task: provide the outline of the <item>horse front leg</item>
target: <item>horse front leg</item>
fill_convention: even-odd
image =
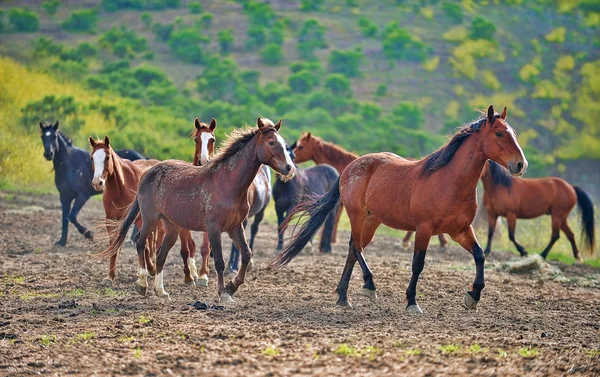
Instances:
[[[198,277],[194,256],[195,252],[195,243],[191,235],[191,232],[184,230],[182,230],[179,235],[181,243],[180,254],[182,258],[183,262],[184,280],[184,284],[189,285],[195,285],[195,281]]]
[[[208,282],[209,264],[210,257],[211,247],[208,235],[208,232],[203,232],[203,241],[200,250],[201,251],[202,263],[198,279],[196,279],[196,285],[199,286],[204,286],[204,287],[208,286]]]
[[[240,286],[244,283],[245,279],[245,275],[247,271],[249,263],[252,258],[252,252],[247,243],[245,236],[244,229],[242,223],[232,230],[228,232],[229,236],[239,249],[241,253],[242,261],[241,266],[237,274],[232,281],[227,284],[226,289],[227,293],[233,296]]]
[[[475,310],[481,296],[481,292],[485,286],[484,277],[484,270],[485,256],[482,248],[478,243],[472,227],[470,225],[466,230],[452,237],[452,239],[461,245],[461,246],[472,254],[476,265],[476,274],[472,289],[465,294],[464,299],[464,304],[468,309]]]
[[[218,288],[217,290],[220,303],[227,303],[233,301],[231,295],[226,291],[224,283],[224,277],[223,275],[225,267],[225,263],[223,258],[221,238],[221,229],[218,227],[213,225],[212,227],[208,229],[208,235],[213,254],[215,269],[217,273],[218,284]]]
[[[65,246],[67,241],[69,221],[68,216],[69,216],[70,208],[73,199],[62,195],[60,197],[62,212],[62,223],[61,238],[54,244],[60,246]]]
[[[78,214],[89,198],[89,195],[81,194],[77,196],[69,214],[69,218],[70,222],[74,224],[80,233],[83,234],[86,239],[93,240],[93,232],[78,222],[77,218]]]
[[[416,290],[419,277],[424,267],[426,253],[432,233],[430,227],[426,225],[421,225],[417,227],[414,246],[414,251],[412,265],[412,275],[406,293],[407,304],[406,311],[419,314],[423,313],[416,301]]]

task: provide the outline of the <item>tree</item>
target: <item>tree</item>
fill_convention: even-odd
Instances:
[[[351,97],[353,93],[352,92],[350,81],[344,74],[335,73],[328,76],[325,82],[325,87],[333,93],[331,94],[347,97]]]
[[[201,44],[207,44],[209,41],[208,37],[202,36],[198,31],[193,28],[184,28],[172,32],[169,38],[168,43],[170,49],[173,54],[180,59],[188,63],[199,64],[205,63],[206,59],[206,55],[201,46]]]
[[[360,17],[358,20],[358,25],[359,29],[361,32],[362,36],[370,38],[375,38],[378,32],[378,28],[377,24],[368,18],[364,17]]]
[[[221,51],[221,55],[226,55],[230,53],[232,48],[234,44],[234,35],[232,27],[222,30],[217,33],[217,37]]]
[[[198,1],[192,1],[188,3],[188,8],[190,13],[193,14],[201,14],[203,10],[203,8],[202,4]]]
[[[282,61],[284,56],[283,51],[280,45],[274,43],[270,43],[261,50],[261,54],[263,62],[268,65],[279,65]]]
[[[85,9],[83,10],[77,10],[72,12],[71,14],[61,25],[64,30],[81,32],[82,31],[94,31],[98,22],[98,12],[94,9]]]
[[[288,78],[288,85],[294,92],[299,93],[309,93],[316,84],[316,80],[312,73],[307,70],[302,70],[292,74]]]
[[[37,14],[27,8],[12,8],[9,12],[8,16],[11,27],[14,31],[21,32],[34,32],[39,30],[39,18]]]
[[[253,25],[248,28],[247,33],[249,39],[246,44],[247,49],[253,49],[263,47],[266,42],[266,28],[262,25]]]
[[[145,27],[145,29],[150,29],[152,22],[152,17],[150,13],[148,12],[143,12],[141,15],[141,20]]]
[[[46,0],[42,2],[42,7],[48,15],[54,15],[57,11],[60,5],[60,0]]]
[[[413,102],[407,101],[406,102],[402,102],[392,109],[392,113],[396,122],[401,126],[406,128],[417,129],[421,129],[424,122],[424,116],[422,111],[417,104]]]
[[[363,56],[361,48],[355,48],[357,49],[343,51],[339,50],[335,50],[331,53],[329,61],[329,66],[328,68],[329,72],[345,74],[348,77],[356,77],[360,75],[360,63]]]
[[[297,46],[298,51],[303,58],[310,60],[315,59],[314,50],[321,48],[326,48],[325,35],[326,28],[315,19],[312,18],[305,21],[299,34]]]
[[[463,10],[461,5],[454,3],[446,1],[445,1],[442,6],[443,11],[450,20],[456,24],[461,24],[463,21],[464,16],[463,15]]]
[[[491,22],[484,18],[480,16],[476,16],[472,21],[469,37],[472,39],[480,39],[493,40],[496,29],[495,25]]]
[[[300,10],[301,10],[305,12],[316,11],[320,10],[325,1],[326,0],[303,0],[301,1]]]
[[[383,42],[383,49],[384,53],[388,58],[422,62],[426,59],[426,46],[417,38],[413,36],[405,29],[400,27],[395,24],[389,24],[384,31]]]

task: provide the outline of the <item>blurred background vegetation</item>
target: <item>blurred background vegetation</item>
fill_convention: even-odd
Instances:
[[[560,175],[600,196],[600,11],[598,0],[274,0],[268,1],[182,0],[68,0],[18,1],[4,0],[0,8],[0,187],[52,188],[50,165],[43,160],[38,131],[38,120],[60,120],[62,130],[85,150],[87,137],[108,134],[118,148],[133,148],[153,158],[191,160],[193,142],[187,138],[196,116],[205,121],[218,118],[217,138],[222,139],[229,129],[253,122],[259,114],[273,119],[284,118],[283,136],[291,141],[307,130],[359,154],[386,150],[410,157],[422,157],[441,145],[452,130],[478,116],[474,108],[508,107],[509,117],[530,162],[528,176]]]

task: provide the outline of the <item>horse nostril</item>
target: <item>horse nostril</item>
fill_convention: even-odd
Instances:
[[[517,165],[517,171],[520,172],[522,171],[523,166],[523,162],[518,162]]]
[[[292,165],[289,165],[289,163],[286,167],[288,174],[292,169]]]

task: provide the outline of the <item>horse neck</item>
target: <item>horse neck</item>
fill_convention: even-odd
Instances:
[[[325,163],[330,165],[334,167],[341,174],[345,167],[353,161],[359,157],[355,154],[347,151],[339,147],[320,141],[318,147],[314,148],[315,154],[313,159],[316,164],[321,164]]]
[[[57,132],[58,148],[54,157],[53,162],[55,170],[62,168],[67,168],[66,163],[72,147],[68,144],[61,134]]]
[[[480,133],[475,133],[466,140],[463,143],[459,148],[448,165],[449,172],[451,172],[453,181],[458,182],[455,186],[453,196],[456,198],[469,198],[476,194],[476,187],[487,159],[484,155],[481,146],[480,137]]]
[[[122,160],[111,147],[109,150],[110,155],[110,159],[113,165],[112,174],[108,174],[106,185],[106,189],[110,192],[115,192],[120,197],[126,188],[125,185],[124,175],[123,168],[123,162]]]
[[[229,189],[232,191],[228,193],[228,197],[239,198],[243,196],[248,190],[262,165],[256,154],[256,148],[259,135],[257,134],[239,152],[223,161],[218,162],[218,165],[212,168],[217,168],[214,174],[215,176],[222,175],[227,175],[226,181],[230,182],[220,189],[225,192]]]

